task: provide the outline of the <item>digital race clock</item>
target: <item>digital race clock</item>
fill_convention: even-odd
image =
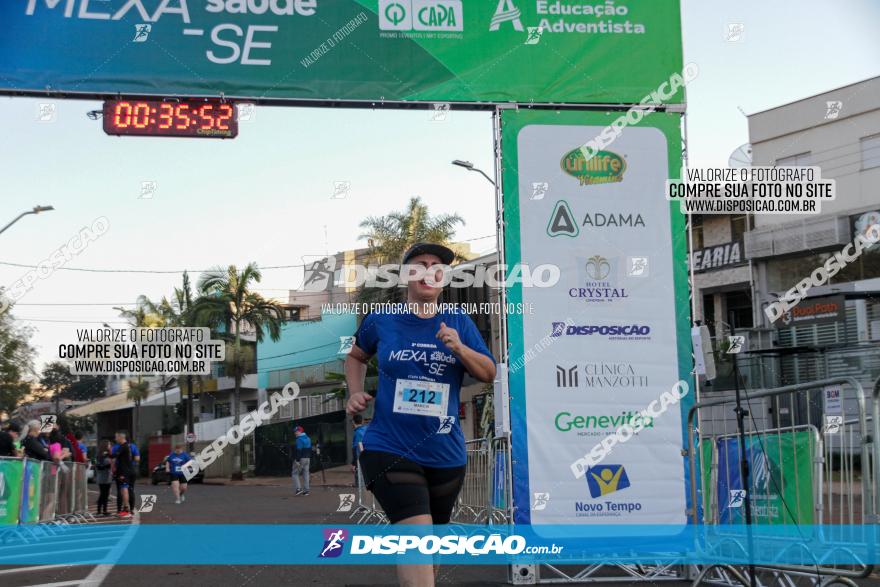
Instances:
[[[157,136],[208,138],[235,138],[238,133],[238,126],[234,104],[217,100],[184,100],[162,101],[123,99],[105,101],[103,109],[103,128],[106,133],[112,135]]]

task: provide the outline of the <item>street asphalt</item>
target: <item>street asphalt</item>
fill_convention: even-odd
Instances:
[[[396,585],[395,567],[374,565],[354,566],[239,566],[235,565],[213,566],[201,565],[194,559],[192,564],[176,566],[53,566],[13,572],[13,568],[0,568],[0,585],[7,587],[42,586],[51,587],[98,586],[113,587],[190,587],[208,585],[212,587],[298,585],[346,586]],[[139,514],[137,524],[205,524],[228,523],[273,524],[321,524],[334,525],[351,523],[347,513],[338,513],[339,493],[352,493],[354,488],[340,486],[314,487],[309,496],[295,496],[287,479],[275,479],[252,483],[191,485],[186,503],[176,505],[169,486],[138,485],[140,494],[154,493],[157,499],[153,512]],[[507,585],[507,568],[502,566],[450,565],[441,568],[437,585],[487,586]],[[180,541],[167,547],[186,550],[193,547],[182,528]],[[114,521],[108,524],[108,532],[121,531],[125,528]],[[880,578],[860,581],[859,585],[880,585]],[[629,579],[612,583],[591,583],[592,585],[635,584]],[[664,581],[664,585],[688,585],[684,582]]]

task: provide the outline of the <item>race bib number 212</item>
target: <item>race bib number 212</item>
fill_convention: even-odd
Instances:
[[[396,383],[395,397],[393,411],[399,413],[438,417],[446,416],[449,398],[449,384],[414,380],[398,379]]]

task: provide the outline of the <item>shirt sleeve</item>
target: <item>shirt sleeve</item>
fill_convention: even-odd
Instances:
[[[462,315],[460,323],[459,336],[461,340],[467,347],[488,357],[495,362],[495,359],[485,343],[476,326],[472,319],[466,315]]]
[[[369,314],[364,319],[355,335],[356,345],[369,355],[373,355],[376,353],[379,340],[377,318],[376,314]]]

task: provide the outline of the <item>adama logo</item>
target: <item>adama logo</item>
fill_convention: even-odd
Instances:
[[[332,558],[339,557],[342,553],[344,549],[344,543],[348,536],[348,532],[344,529],[329,529],[325,528],[323,531],[324,535],[324,540],[323,547],[318,558]]]
[[[598,151],[591,158],[587,159],[582,148],[578,147],[568,152],[562,159],[560,164],[563,171],[573,177],[577,178],[582,186],[596,184],[622,182],[623,174],[626,169],[626,162],[621,156],[609,151]]]

